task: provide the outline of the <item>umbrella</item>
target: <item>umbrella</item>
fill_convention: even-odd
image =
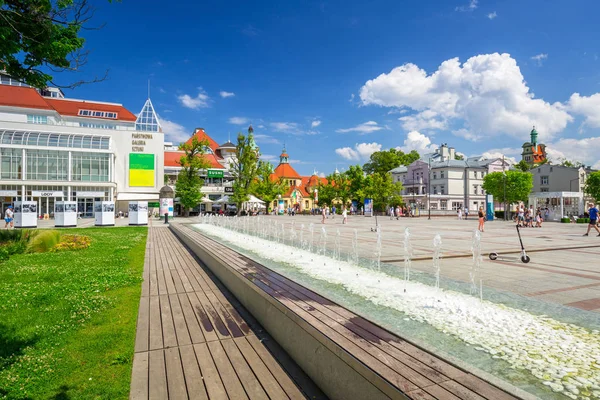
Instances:
[[[213,201],[206,197],[203,197],[200,202],[203,203],[213,203]]]
[[[229,196],[225,196],[227,195],[223,196],[218,200],[213,202],[216,204],[224,204],[229,203]]]

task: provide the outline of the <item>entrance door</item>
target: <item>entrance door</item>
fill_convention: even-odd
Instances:
[[[94,208],[93,210],[94,203],[94,199],[92,198],[77,198],[77,209],[78,215],[82,217],[83,218],[93,218],[94,216]]]

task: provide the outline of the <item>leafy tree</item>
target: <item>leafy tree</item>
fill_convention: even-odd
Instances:
[[[202,197],[201,188],[203,185],[203,180],[200,176],[200,171],[208,168],[210,164],[204,157],[206,149],[209,145],[207,140],[199,140],[195,135],[190,143],[181,143],[178,148],[186,153],[180,157],[179,163],[182,168],[179,172],[175,187],[175,196],[180,198],[180,202],[184,209],[185,216],[189,216],[189,210],[198,205]]]
[[[335,173],[327,177],[328,183],[330,185],[333,192],[333,200],[341,201],[342,206],[347,206],[350,196],[350,182],[348,177],[346,173]]]
[[[280,179],[274,180],[270,178],[274,170],[273,166],[270,162],[259,160],[257,168],[257,178],[251,183],[250,192],[267,203],[267,211],[270,212],[273,202],[277,196],[284,193],[286,189],[285,183]]]
[[[561,161],[560,165],[566,167],[574,167],[578,168],[583,166],[584,165],[580,162],[573,162],[565,158],[564,157]]]
[[[238,214],[240,216],[242,204],[249,200],[250,189],[252,184],[257,177],[257,173],[259,153],[254,145],[253,132],[252,127],[250,127],[246,136],[241,133],[238,133],[235,155],[230,165],[230,170],[234,179],[233,188],[234,192],[230,197],[236,205]]]
[[[463,155],[456,153],[455,152],[455,156],[454,159],[457,160],[464,160],[464,155]]]
[[[85,29],[94,12],[86,0],[0,0],[0,69],[5,69],[7,73],[16,79],[43,90],[50,83],[56,86],[50,73],[61,72],[77,72],[86,63],[89,52],[83,51],[84,39],[79,36],[81,29]],[[79,81],[63,87],[75,87],[88,82]],[[106,78],[106,74],[101,78],[96,78],[90,82],[100,81]]]
[[[328,182],[325,184],[319,181],[318,190],[318,206],[321,207],[328,205],[332,205],[334,200],[336,199],[336,194],[334,189],[331,183],[328,178]]]
[[[584,190],[586,194],[590,196],[594,199],[596,203],[600,203],[600,171],[596,171],[589,174],[586,180]]]
[[[359,165],[352,165],[344,173],[348,181],[349,186],[348,189],[349,193],[348,196],[350,200],[356,200],[361,205],[364,201],[364,197],[361,196],[361,190],[364,186],[365,181],[366,177],[362,167]]]
[[[380,173],[384,174],[401,165],[409,165],[420,158],[418,152],[414,150],[407,154],[400,150],[393,148],[392,149],[375,152],[370,156],[370,161],[363,166],[364,170],[367,174]]]
[[[390,205],[402,204],[402,199],[400,195],[402,188],[402,184],[399,182],[394,182],[390,172],[382,174],[374,174],[370,175],[365,178],[364,187],[360,193],[362,198],[372,198],[374,202],[374,207],[378,210],[385,210]]]
[[[495,200],[504,203],[506,209],[506,203],[515,203],[521,201],[526,202],[533,187],[533,177],[532,173],[515,170],[510,170],[505,172],[505,176],[503,172],[493,172],[486,175],[482,186],[487,193],[493,195]]]
[[[531,165],[526,162],[525,160],[522,160],[513,166],[518,170],[524,172],[526,172],[530,170],[531,169]]]

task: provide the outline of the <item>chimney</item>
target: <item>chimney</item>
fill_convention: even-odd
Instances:
[[[449,155],[448,148],[446,143],[445,143],[443,144],[442,144],[440,149],[441,161],[446,161],[449,159]]]
[[[454,160],[455,158],[455,148],[451,147],[449,149],[449,154],[450,160]]]

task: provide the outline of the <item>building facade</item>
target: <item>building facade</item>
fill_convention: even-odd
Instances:
[[[530,142],[525,142],[522,146],[522,160],[526,162],[531,165],[539,164],[546,161],[546,148],[545,144],[538,143],[538,133],[534,126],[530,134]]]
[[[149,98],[137,117],[121,104],[65,98],[62,92],[55,88],[39,91],[0,73],[0,199],[3,212],[10,203],[19,200],[37,201],[40,216],[53,214],[55,201],[75,201],[82,216],[93,216],[93,202],[100,200],[116,201],[117,209],[127,210],[129,200],[158,201],[159,190],[163,183],[163,133]]]
[[[403,183],[402,195],[405,203],[411,207],[422,212],[430,208],[435,214],[448,214],[455,213],[460,208],[468,208],[473,212],[485,204],[485,192],[482,187],[484,177],[491,172],[503,171],[509,167],[508,162],[498,158],[494,159],[486,159],[482,157],[471,157],[464,160],[455,160],[455,149],[444,144],[433,153],[425,155],[408,166],[401,166],[390,171],[395,182]]]

